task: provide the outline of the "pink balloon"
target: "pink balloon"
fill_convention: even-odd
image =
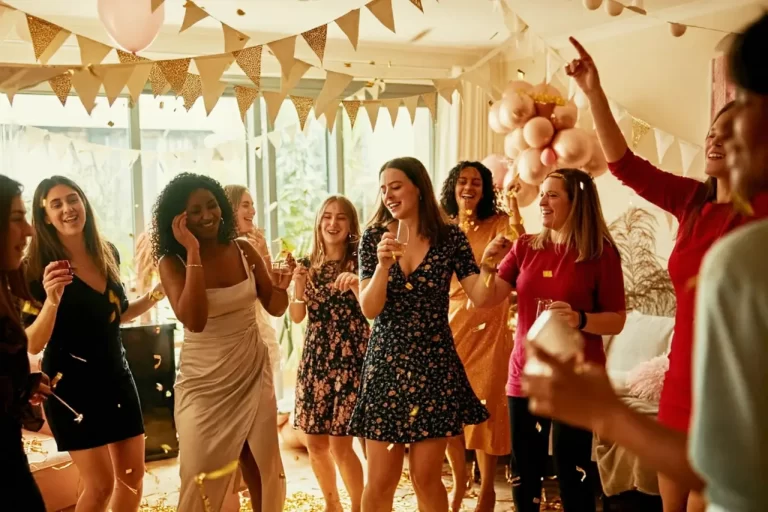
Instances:
[[[583,170],[591,174],[593,178],[599,177],[605,173],[608,168],[607,162],[600,144],[597,137],[593,132],[588,134],[592,148],[592,156],[588,162],[582,167]]]
[[[549,172],[551,172],[552,168],[544,165],[541,160],[542,149],[530,148],[522,153],[516,162],[519,176],[521,180],[531,185],[537,186],[541,184]]]
[[[516,94],[520,92],[526,92],[530,91],[533,87],[533,85],[525,81],[521,80],[511,80],[507,85],[504,90],[502,94],[502,99],[506,98],[511,95]]]
[[[570,101],[563,106],[556,106],[553,111],[552,118],[553,127],[558,131],[575,127],[576,125],[578,114],[578,110],[575,104],[571,101]]]
[[[136,53],[149,47],[159,33],[164,21],[164,5],[162,4],[152,13],[151,8],[151,0],[98,0],[97,7],[99,17],[108,33],[115,43],[128,52]]]
[[[587,133],[579,128],[572,128],[558,132],[553,139],[552,143],[552,147],[558,158],[558,165],[562,167],[579,168],[588,162],[592,156],[592,144]]]
[[[489,108],[488,118],[488,122],[490,129],[496,133],[505,134],[510,131],[500,123],[499,116],[499,110],[502,102],[496,102]]]
[[[553,125],[547,118],[537,116],[529,120],[525,125],[523,129],[523,135],[526,143],[533,148],[542,148],[549,144],[555,132]]]
[[[542,151],[541,158],[542,164],[549,167],[555,165],[557,161],[557,156],[552,148],[548,147]]]
[[[509,169],[506,161],[503,156],[494,154],[493,154],[486,157],[481,163],[487,167],[492,173],[494,186],[497,188],[502,188],[505,175]]]
[[[533,101],[529,95],[513,93],[504,98],[500,101],[499,120],[502,125],[511,130],[522,126],[535,115],[535,109]]]
[[[557,98],[564,98],[557,88],[549,84],[543,83],[534,87],[529,93],[534,97],[537,115],[549,119],[553,112],[556,105],[554,101]]]
[[[505,136],[504,143],[504,151],[506,156],[514,159],[518,157],[520,153],[530,146],[525,141],[523,135],[523,128],[518,128]]]

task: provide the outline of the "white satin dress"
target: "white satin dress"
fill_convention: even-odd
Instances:
[[[246,441],[260,470],[262,487],[262,512],[277,512],[283,509],[286,489],[277,431],[277,409],[268,347],[260,337],[255,308],[258,303],[255,278],[241,251],[241,257],[248,279],[231,287],[207,290],[208,318],[205,329],[198,334],[185,329],[185,337],[180,359],[180,368],[175,387],[175,420],[179,437],[181,486],[178,510],[186,512],[205,512],[200,490],[194,479],[197,475],[221,469],[238,458]],[[204,482],[204,490],[213,511],[219,512],[237,473],[225,477]]]

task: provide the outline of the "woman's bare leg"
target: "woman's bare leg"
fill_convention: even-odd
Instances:
[[[362,512],[391,512],[397,486],[401,478],[405,451],[405,444],[394,444],[378,441],[366,440],[368,479],[362,495]]]
[[[448,442],[447,438],[425,440],[411,444],[409,451],[409,468],[411,479],[416,495],[420,512],[445,512],[448,508],[448,498],[446,489],[442,481],[442,467]]]
[[[450,508],[451,512],[459,512],[468,487],[467,483],[469,478],[468,467],[466,460],[466,451],[463,436],[448,438],[447,450],[446,450],[449,462],[452,470],[453,482],[453,488],[449,496]]]
[[[498,460],[497,456],[488,454],[480,450],[476,450],[476,454],[481,476],[481,487],[477,505],[476,512],[493,512],[495,507],[496,497],[494,483],[495,485],[495,478],[496,468]]]
[[[360,512],[362,496],[364,485],[363,468],[357,454],[354,450],[352,437],[338,437],[332,436],[330,439],[330,449],[337,466],[340,472],[346,488],[351,500],[352,512]]]
[[[331,451],[331,445],[328,435],[307,435],[307,445],[311,466],[321,488],[326,504],[326,512],[341,512],[342,508],[336,480],[336,468]]]

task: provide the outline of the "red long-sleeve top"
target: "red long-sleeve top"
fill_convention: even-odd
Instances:
[[[668,269],[675,292],[677,303],[674,332],[669,357],[670,363],[665,379],[659,409],[659,421],[672,428],[687,433],[691,414],[692,394],[692,365],[696,279],[704,256],[715,241],[735,228],[747,222],[768,216],[768,193],[760,193],[752,201],[754,215],[747,216],[736,213],[731,204],[707,203],[698,211],[694,199],[704,192],[705,184],[697,180],[679,176],[663,171],[628,150],[619,161],[609,164],[609,169],[612,174],[646,200],[675,216],[680,224],[676,242],[669,258]],[[691,230],[686,229],[686,222],[691,215],[695,216]]]

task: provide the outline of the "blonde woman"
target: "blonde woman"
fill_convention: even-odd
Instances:
[[[360,236],[359,222],[354,205],[343,196],[331,196],[321,206],[317,213],[310,256],[307,264],[297,266],[294,277],[296,299],[290,303],[289,314],[296,324],[308,318],[303,351],[297,378],[295,427],[306,433],[310,461],[324,495],[327,512],[341,512],[342,508],[336,483],[336,464],[352,501],[352,512],[360,512],[363,487],[363,472],[361,463],[353,448],[353,438],[348,435],[349,422],[356,403],[370,330],[359,303],[359,282],[357,274],[357,242]]]

